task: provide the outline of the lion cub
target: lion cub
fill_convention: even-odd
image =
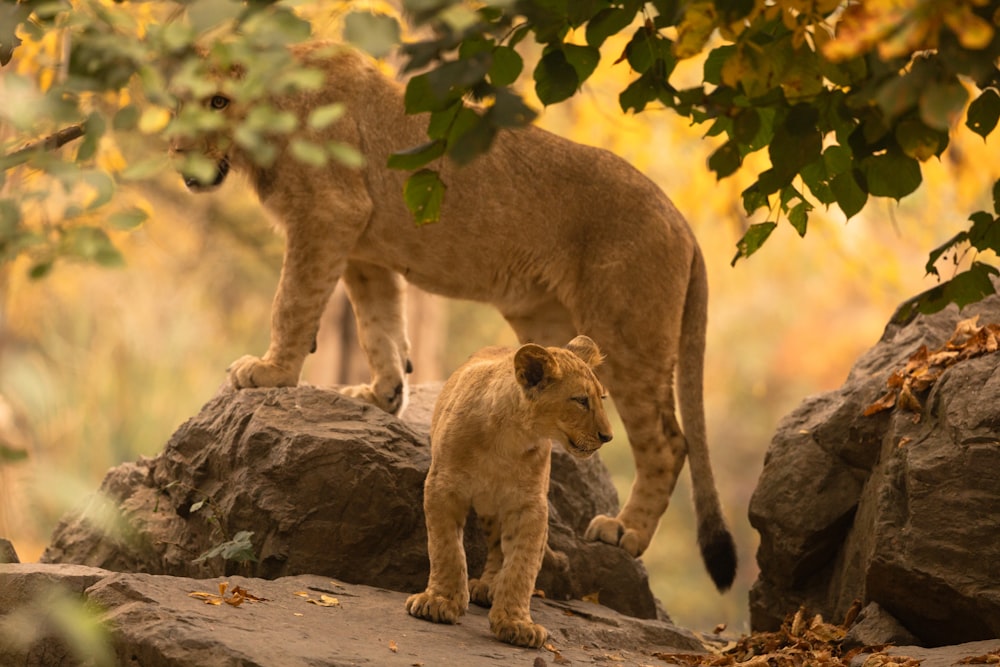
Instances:
[[[453,623],[466,611],[469,600],[490,608],[490,629],[502,641],[521,646],[540,647],[549,633],[530,618],[530,600],[546,547],[548,527],[548,493],[552,441],[559,441],[573,456],[588,457],[613,437],[602,402],[605,390],[592,370],[603,360],[597,345],[587,336],[577,336],[564,348],[526,344],[516,350],[492,346],[475,354],[448,379],[437,401],[431,425],[431,464],[425,484],[424,505],[428,535],[430,574],[427,589],[406,599],[409,614],[436,622]],[[488,556],[481,578],[468,580],[462,534],[470,505],[475,509],[488,540]]]

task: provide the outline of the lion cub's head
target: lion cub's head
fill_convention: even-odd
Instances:
[[[534,344],[525,344],[517,350],[514,357],[515,377],[532,409],[537,430],[559,440],[571,454],[582,458],[590,456],[605,443],[612,439],[610,424],[603,406],[605,390],[593,371],[602,361],[602,356],[595,342],[586,336],[577,336],[565,348],[545,347]]]

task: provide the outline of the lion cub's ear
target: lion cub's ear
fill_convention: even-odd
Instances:
[[[595,368],[601,364],[604,358],[597,345],[592,339],[584,335],[579,335],[572,340],[566,345],[566,349],[575,354],[592,368]]]
[[[551,353],[543,347],[536,344],[529,343],[524,345],[517,350],[514,357],[515,377],[525,391],[529,391],[543,388],[560,376],[560,370],[557,362]]]

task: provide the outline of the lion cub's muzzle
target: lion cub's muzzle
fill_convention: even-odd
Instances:
[[[612,439],[612,435],[601,432],[598,432],[596,439],[588,437],[585,442],[575,440],[572,438],[567,437],[567,449],[571,454],[580,458],[588,458],[600,449],[602,445],[607,443]]]
[[[207,184],[202,182],[197,177],[182,174],[185,186],[192,192],[205,192],[216,188],[222,184],[226,178],[230,170],[230,163],[228,158],[224,157],[217,161],[215,178]]]

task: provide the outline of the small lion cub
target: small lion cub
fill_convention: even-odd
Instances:
[[[545,628],[531,621],[530,600],[546,547],[548,528],[548,493],[552,441],[559,441],[573,456],[589,457],[613,436],[602,402],[605,392],[593,370],[603,359],[597,345],[587,336],[577,336],[564,348],[526,344],[515,351],[499,347],[486,348],[475,354],[450,377],[437,400],[431,426],[431,464],[425,484],[424,501],[431,573],[426,591],[408,597],[405,606],[411,615],[441,623],[455,623],[467,609],[469,600],[489,608],[490,631],[502,641],[522,646],[539,648],[549,636]],[[488,540],[488,556],[481,578],[469,580],[462,536],[469,507],[474,507]]]

